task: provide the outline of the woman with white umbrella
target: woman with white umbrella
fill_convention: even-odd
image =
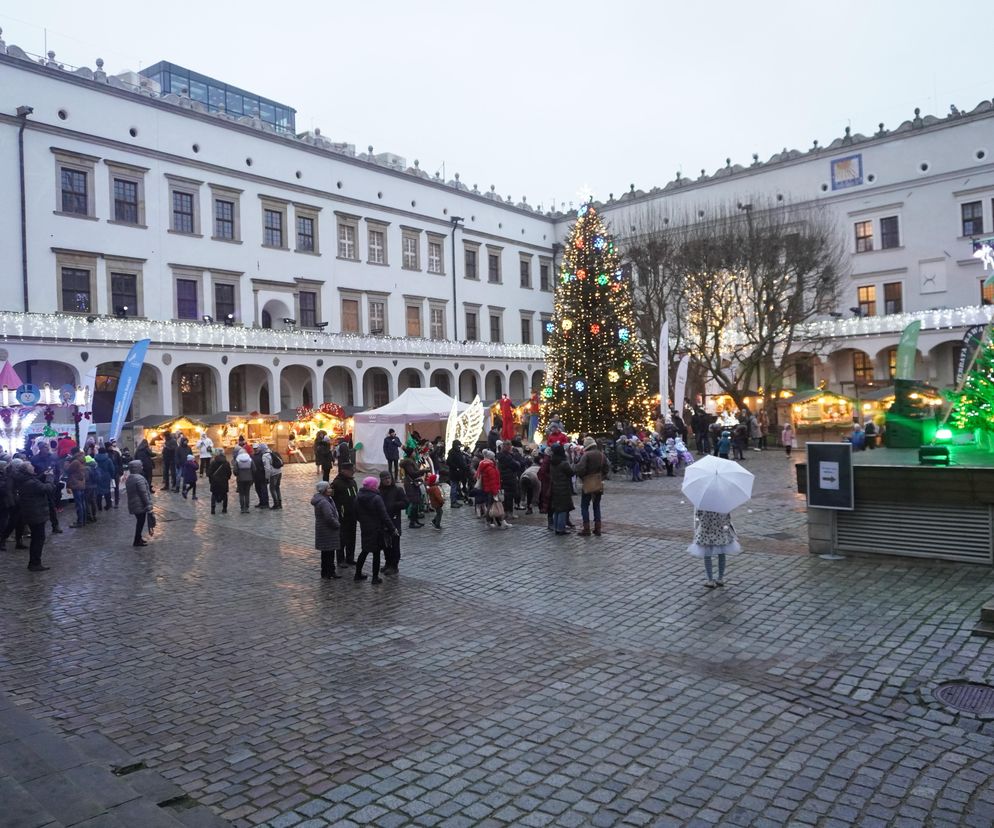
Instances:
[[[707,580],[705,586],[712,589],[724,585],[726,556],[742,552],[730,513],[736,508],[747,502],[751,497],[754,476],[735,462],[708,455],[686,469],[682,490],[695,507],[694,541],[687,549],[690,554],[704,559]],[[712,558],[718,559],[718,578],[714,578]]]

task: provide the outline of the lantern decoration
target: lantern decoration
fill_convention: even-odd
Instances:
[[[600,333],[601,327],[599,323],[592,323],[590,328],[591,333],[596,336]]]
[[[573,321],[570,319],[564,319],[562,322],[562,330],[569,332],[573,327]]]

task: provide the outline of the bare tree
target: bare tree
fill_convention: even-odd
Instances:
[[[640,283],[637,298],[648,306],[638,308],[640,329],[648,350],[665,318],[678,348],[686,351],[739,406],[749,390],[765,389],[768,399],[781,387],[791,352],[811,345],[806,332],[810,321],[835,310],[845,258],[842,230],[828,213],[818,208],[765,203],[755,197],[751,202],[707,208],[666,224],[647,210],[627,243],[626,253],[645,280]]]

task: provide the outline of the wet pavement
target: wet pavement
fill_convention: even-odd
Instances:
[[[746,552],[730,560],[725,589],[705,590],[702,563],[686,554],[693,519],[676,480],[610,481],[604,498],[605,536],[555,538],[541,516],[518,516],[508,531],[487,530],[468,508],[444,511],[443,530],[405,530],[401,574],[379,584],[319,580],[310,506],[314,467],[286,467],[283,511],[211,516],[206,496],[195,503],[170,493],[156,496],[160,525],[147,549],[131,548],[132,520],[123,510],[102,514],[97,525],[56,536],[45,550],[49,573],[27,573],[25,551],[0,556],[0,689],[9,706],[33,717],[51,738],[104,740],[180,789],[190,807],[206,806],[236,825],[306,826],[335,825],[975,825],[994,825],[994,723],[938,705],[932,691],[950,678],[992,679],[993,645],[969,635],[984,601],[994,593],[994,572],[974,565],[867,556],[827,562],[806,553],[804,504],[794,492],[792,463],[780,452],[749,453],[745,464],[758,474],[755,497],[735,518]],[[0,790],[10,776],[12,738],[0,719]],[[70,811],[37,815],[31,825],[73,824]]]

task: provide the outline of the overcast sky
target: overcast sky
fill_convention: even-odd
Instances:
[[[965,110],[994,95],[994,62],[984,56],[988,39],[981,7],[922,0],[841,0],[820,4],[755,0],[665,1],[509,0],[490,4],[420,0],[340,3],[335,0],[170,0],[163,2],[52,0],[0,0],[3,40],[39,54],[47,44],[62,62],[91,66],[101,56],[110,72],[169,60],[295,107],[298,132],[317,126],[329,139],[395,153],[433,173],[444,165],[447,179],[458,171],[464,183],[541,204],[577,201],[587,187],[597,198],[666,183],[679,170],[692,177],[732,162],[748,164],[754,151],[764,160],[785,147],[807,149],[815,138],[826,145],[850,123],[854,132],[873,133],[881,120],[893,128],[921,106],[923,114],[946,114],[951,103]]]

